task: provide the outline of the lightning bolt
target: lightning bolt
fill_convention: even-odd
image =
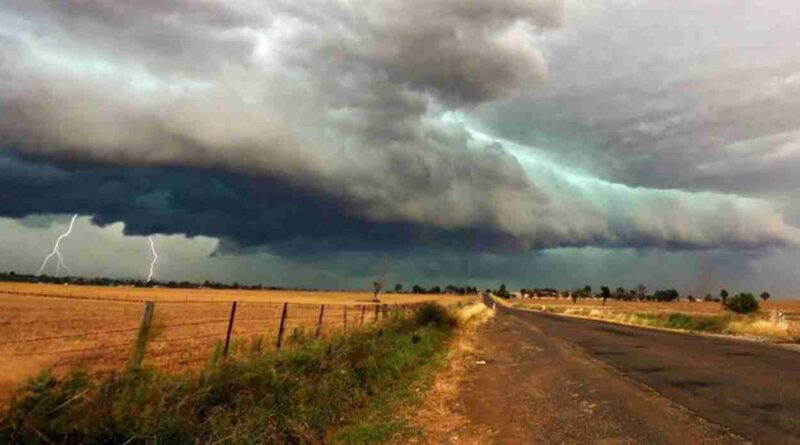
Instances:
[[[158,259],[158,255],[155,248],[155,244],[152,236],[147,236],[150,243],[150,246],[153,257],[150,267],[149,274],[147,278],[147,282],[151,281],[154,274],[154,269]]]
[[[69,275],[71,272],[64,262],[63,256],[60,250],[60,242],[65,238],[71,234],[77,217],[79,216],[76,213],[71,219],[68,230],[57,238],[52,252],[46,256],[38,273],[38,276],[42,274],[48,262],[53,256],[57,256],[56,271],[56,275],[60,274],[60,269],[64,268]]]

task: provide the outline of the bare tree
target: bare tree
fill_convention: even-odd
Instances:
[[[374,287],[374,291],[373,302],[376,303],[380,303],[380,300],[378,296],[385,284],[386,278],[388,273],[389,265],[389,261],[388,256],[384,262],[384,266],[383,271],[381,276],[378,280],[373,283]]]

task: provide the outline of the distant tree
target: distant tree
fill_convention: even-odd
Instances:
[[[442,293],[442,291],[441,287],[437,285],[430,289],[430,292],[434,294],[438,294]]]
[[[414,284],[412,288],[412,293],[417,294],[421,294],[426,293],[426,290],[422,287],[418,285]]]
[[[645,300],[647,296],[647,288],[644,284],[640,284],[636,286],[635,290],[635,294],[637,298],[641,301]]]
[[[496,294],[501,298],[507,299],[511,297],[511,295],[507,290],[505,283],[502,283]]]
[[[670,289],[666,290],[657,290],[653,295],[653,299],[660,302],[668,302],[677,301],[679,298],[679,293],[674,289]]]
[[[624,288],[623,287],[619,287],[615,290],[614,294],[614,298],[620,300],[625,299],[626,293]]]
[[[697,300],[694,296],[690,295],[688,297],[687,295],[687,300],[691,303],[693,303],[697,301]]]
[[[741,293],[725,300],[723,304],[727,309],[740,314],[747,314],[758,311],[759,307],[758,301],[756,299],[751,293]]]
[[[395,292],[397,293],[401,293],[403,288],[402,284],[398,283],[397,283],[394,288]]]
[[[705,302],[712,302],[713,300],[713,298],[711,294],[706,294],[705,298],[704,299]]]
[[[604,304],[605,306],[607,299],[611,297],[611,294],[610,289],[606,286],[602,286],[601,289],[601,294],[603,302],[603,306]]]
[[[584,296],[587,297],[591,295],[592,291],[592,287],[589,285],[585,285],[583,289]]]
[[[767,292],[765,291],[760,294],[760,296],[761,300],[765,302],[770,298],[770,294]]]
[[[726,289],[722,289],[720,293],[720,297],[723,304],[726,304],[728,299],[729,295],[728,291]]]

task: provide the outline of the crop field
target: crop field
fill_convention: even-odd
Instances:
[[[219,351],[226,338],[232,312],[232,302],[237,302],[231,334],[230,354],[237,355],[275,348],[285,303],[285,344],[291,344],[292,337],[301,334],[326,336],[336,332],[376,323],[393,312],[402,312],[402,305],[434,300],[446,305],[469,301],[472,297],[437,295],[381,294],[381,305],[371,304],[372,294],[363,292],[336,292],[151,289],[0,283],[0,399],[6,397],[22,382],[46,368],[52,369],[54,373],[65,373],[77,365],[94,374],[123,369],[130,359],[143,314],[145,300],[155,302],[149,340],[143,364],[169,370],[195,369],[210,361]]]

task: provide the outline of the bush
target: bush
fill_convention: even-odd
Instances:
[[[671,313],[666,322],[666,327],[685,330],[709,332],[723,332],[728,321],[728,317],[712,316],[691,316],[680,313]]]
[[[724,306],[728,309],[739,314],[747,314],[755,312],[759,310],[759,303],[753,295],[749,293],[741,293],[729,298],[725,301]]]
[[[415,322],[422,326],[427,326],[432,325],[438,327],[446,327],[448,328],[455,327],[457,323],[456,317],[450,313],[447,309],[440,305],[432,303],[426,303],[419,309],[415,315]]]

